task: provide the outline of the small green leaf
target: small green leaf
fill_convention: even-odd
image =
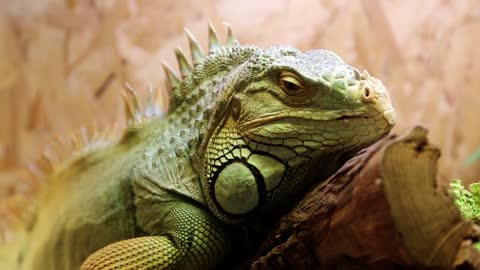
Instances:
[[[470,192],[466,190],[459,179],[455,179],[450,183],[451,189],[455,196],[455,203],[459,208],[461,212],[462,216],[471,219],[478,224],[480,223],[480,183],[474,183],[470,185]],[[474,247],[480,250],[480,242],[474,243]]]
[[[478,211],[480,211],[480,183],[474,183],[470,185],[470,190],[472,194],[472,196]]]
[[[451,189],[455,196],[456,197],[455,202],[459,208],[463,216],[472,220],[477,223],[480,221],[480,183],[470,185],[470,191],[466,190],[459,179],[456,179],[451,182]]]

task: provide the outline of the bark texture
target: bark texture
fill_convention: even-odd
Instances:
[[[462,218],[459,211],[455,205],[453,196],[446,187],[437,185],[438,160],[440,156],[439,149],[429,144],[426,136],[427,132],[424,128],[416,127],[408,135],[400,137],[391,135],[366,150],[346,163],[334,176],[310,191],[280,223],[260,249],[251,267],[256,270],[273,269],[480,269],[480,254],[471,244],[479,238],[479,228],[471,222]]]

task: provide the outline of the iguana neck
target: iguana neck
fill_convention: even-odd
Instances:
[[[204,202],[200,186],[187,187],[193,183],[198,186],[201,172],[199,156],[203,138],[207,132],[214,111],[217,111],[223,97],[224,87],[230,76],[238,66],[244,63],[257,48],[248,47],[233,47],[225,48],[207,57],[206,61],[198,65],[181,83],[174,91],[173,95],[182,93],[182,101],[177,100],[172,110],[165,118],[153,119],[137,130],[138,134],[134,136],[140,144],[143,157],[136,168],[136,178],[146,177],[160,186],[173,192],[179,193],[202,203]]]

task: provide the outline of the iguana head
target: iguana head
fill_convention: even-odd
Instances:
[[[340,156],[353,153],[371,144],[390,132],[395,122],[395,114],[385,88],[380,81],[372,77],[366,72],[361,73],[345,63],[333,52],[325,50],[315,50],[304,53],[289,47],[274,47],[266,50],[257,49],[247,61],[230,72],[222,84],[223,90],[216,107],[206,133],[203,152],[204,166],[203,185],[209,206],[218,217],[227,222],[241,221],[256,211],[280,200],[284,200],[304,189],[318,172],[336,169],[341,165]]]
[[[229,27],[226,47],[219,45],[215,30],[210,26],[209,56],[204,56],[192,35],[188,32],[194,67],[190,69],[183,55],[177,51],[177,57],[183,80],[177,79],[169,68],[166,69],[169,85],[173,86],[174,106],[178,106],[175,118],[178,123],[172,133],[179,133],[177,126],[189,129],[185,134],[192,134],[194,140],[188,140],[188,145],[197,145],[198,149],[192,152],[195,167],[200,175],[204,198],[208,206],[217,217],[228,223],[235,223],[247,219],[260,210],[278,205],[278,201],[285,201],[306,188],[314,180],[320,180],[331,174],[342,165],[343,160],[357,151],[373,143],[389,132],[395,123],[395,114],[388,95],[382,83],[365,72],[360,73],[354,68],[346,64],[333,52],[325,50],[316,50],[303,53],[291,47],[274,47],[265,50],[251,46],[239,45],[234,41]]]

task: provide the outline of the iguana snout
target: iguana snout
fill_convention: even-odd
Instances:
[[[390,97],[386,89],[382,83],[377,79],[369,75],[365,70],[362,76],[365,79],[361,81],[360,94],[360,98],[363,103],[368,106],[368,105],[373,106],[375,110],[382,114],[389,125],[393,126],[396,121],[396,115],[391,103]]]

